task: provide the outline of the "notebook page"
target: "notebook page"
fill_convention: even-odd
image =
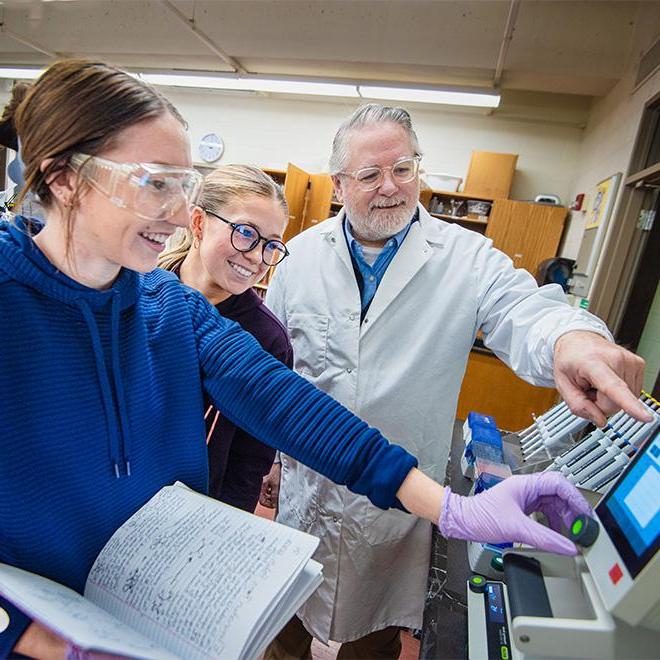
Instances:
[[[261,656],[271,642],[284,627],[303,603],[307,600],[323,581],[322,565],[311,558],[301,573],[281,597],[278,607],[273,606],[272,611],[264,617],[263,621],[253,633],[242,655],[243,659],[247,660]]]
[[[93,650],[113,654],[148,659],[175,658],[160,647],[84,598],[76,592],[60,584],[37,575],[8,565],[0,564],[0,591],[4,596],[32,618],[42,623],[55,633],[84,650]]]
[[[85,592],[86,596],[121,620],[126,621],[175,654],[188,658],[220,657],[226,660],[237,658],[264,612],[294,574],[300,572],[318,544],[318,540],[309,535],[257,517],[175,485],[163,489],[116,532],[100,554],[90,572]]]

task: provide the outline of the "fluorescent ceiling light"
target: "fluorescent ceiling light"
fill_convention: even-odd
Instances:
[[[131,74],[147,82],[156,85],[190,88],[228,90],[355,98],[367,98],[391,101],[414,102],[495,108],[499,106],[500,95],[494,92],[447,91],[427,88],[390,87],[367,84],[363,85],[284,78],[278,79],[274,78],[227,76],[168,74],[152,73]],[[37,79],[45,69],[37,68],[8,68],[0,67],[0,78],[9,79]]]
[[[8,68],[0,67],[0,78],[5,79],[31,79],[29,80],[37,79],[45,70],[41,68]]]
[[[139,75],[143,80],[152,84],[179,87],[200,88],[297,94],[346,97],[359,97],[356,86],[347,84],[298,80],[281,79],[230,77],[213,76],[164,74],[153,74],[145,73]]]
[[[500,95],[496,93],[466,92],[448,91],[427,89],[396,87],[386,87],[367,85],[359,85],[358,89],[362,97],[369,98],[408,102],[414,102],[483,107],[498,107],[500,102]]]

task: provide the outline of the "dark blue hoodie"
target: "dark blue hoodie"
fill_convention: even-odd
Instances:
[[[294,457],[383,507],[398,506],[395,493],[416,460],[399,447],[389,445],[378,433],[260,348],[254,337],[219,315],[201,294],[180,284],[173,274],[158,270],[143,275],[123,269],[112,288],[100,291],[83,286],[55,269],[28,235],[25,219],[18,218],[15,225],[0,225],[0,560],[61,582],[81,592],[93,560],[115,530],[164,485],[180,480],[201,493],[207,490],[207,454],[204,440],[203,393],[206,389],[221,413],[252,435]],[[0,657],[10,652],[29,620],[0,597],[0,606],[10,614],[10,626],[0,634]]]

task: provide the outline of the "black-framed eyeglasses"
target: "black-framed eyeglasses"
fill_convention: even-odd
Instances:
[[[282,241],[275,239],[268,239],[262,236],[254,226],[247,224],[235,223],[208,209],[202,209],[208,214],[220,220],[228,225],[232,228],[231,239],[232,246],[238,251],[246,253],[255,249],[261,241],[263,242],[262,253],[262,262],[269,266],[275,266],[290,254],[288,250]]]

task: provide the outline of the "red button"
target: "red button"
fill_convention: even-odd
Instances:
[[[610,578],[615,586],[623,576],[622,571],[618,563],[615,563],[609,571],[608,573]]]

